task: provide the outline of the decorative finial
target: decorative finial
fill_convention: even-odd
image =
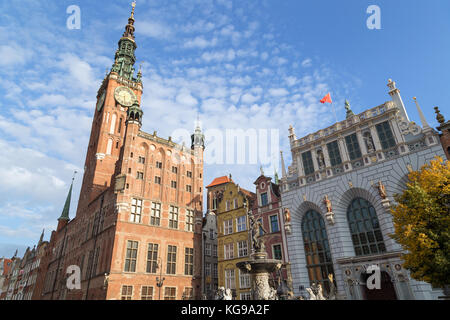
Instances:
[[[74,181],[75,177],[75,176],[78,172],[75,170],[73,175],[72,182]]]
[[[260,168],[260,172],[263,177],[264,175],[263,167],[261,164]]]
[[[437,121],[441,124],[444,124],[445,123],[445,119],[443,115],[440,112],[439,108],[437,107],[433,108],[435,109],[436,117]]]
[[[389,79],[388,82],[387,86],[388,86],[391,91],[395,90],[396,88],[396,83],[391,79]]]
[[[133,1],[132,3],[132,7],[131,18],[135,19],[134,18],[134,13],[136,5],[136,1]]]
[[[351,109],[349,101],[346,98],[345,103],[345,109],[347,110],[346,117],[347,119],[355,114],[353,112]]]

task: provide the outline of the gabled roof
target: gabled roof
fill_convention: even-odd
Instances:
[[[205,188],[207,188],[223,184],[230,182],[232,182],[232,179],[228,176],[223,176],[221,177],[215,178],[211,184],[210,184]]]
[[[243,194],[252,199],[256,197],[256,194],[252,192],[242,188],[240,188],[240,190]]]

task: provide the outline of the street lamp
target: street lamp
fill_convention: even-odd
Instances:
[[[156,284],[159,289],[159,300],[161,300],[161,288],[163,285],[165,279],[166,278],[162,277],[162,261],[160,256],[158,259],[158,264],[157,268],[161,269],[160,270],[160,277],[157,277],[156,280]]]

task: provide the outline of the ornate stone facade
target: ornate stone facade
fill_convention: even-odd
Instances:
[[[291,233],[287,238],[295,293],[300,296],[300,287],[308,288],[314,280],[324,284],[324,293],[330,289],[327,273],[334,274],[337,287],[337,297],[341,299],[375,299],[375,291],[366,290],[367,275],[364,270],[370,265],[377,265],[381,268],[383,293],[385,297],[401,299],[434,299],[442,293],[428,284],[411,279],[401,263],[402,247],[389,237],[394,231],[390,210],[394,194],[403,192],[409,170],[417,170],[425,163],[437,156],[444,156],[438,134],[428,126],[418,105],[422,120],[422,127],[410,121],[395,83],[390,80],[388,84],[392,100],[358,115],[350,114],[346,120],[297,140],[292,127],[289,135],[293,162],[288,171],[284,170],[281,185],[283,206],[289,209],[291,214]],[[318,152],[323,154],[324,166],[317,156]]]

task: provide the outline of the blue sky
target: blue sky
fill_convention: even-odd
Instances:
[[[290,161],[286,128],[292,123],[298,137],[331,125],[334,119],[330,107],[317,103],[326,93],[331,92],[339,120],[345,116],[344,100],[348,98],[355,114],[389,101],[386,84],[389,77],[396,81],[411,119],[420,122],[411,97],[416,96],[430,124],[436,126],[433,107],[438,105],[445,116],[449,118],[450,84],[450,4],[447,0],[421,1],[367,1],[359,0],[331,1],[267,0],[259,1],[201,0],[166,1],[162,0],[138,0],[136,10],[136,39],[138,46],[136,53],[139,63],[143,63],[144,85],[143,107],[144,113],[143,130],[167,137],[180,128],[192,130],[198,112],[204,129],[251,128],[280,130],[280,149],[285,152],[287,165]],[[107,69],[111,67],[118,41],[123,32],[130,10],[130,1],[47,1],[13,0],[0,2],[0,151],[0,256],[11,256],[17,247],[21,254],[27,246],[34,246],[43,228],[48,238],[63,207],[73,170],[79,171],[75,184],[71,210],[72,218],[76,209],[85,155],[95,103],[96,93]],[[244,187],[253,190],[253,182],[259,173],[259,165],[207,165],[205,169],[205,183],[209,183],[214,177],[231,173],[234,179]],[[374,4],[381,8],[381,30],[370,30],[366,27],[367,7]],[[67,8],[77,4],[81,10],[81,30],[66,29]],[[269,175],[279,167],[279,163],[264,166]]]

